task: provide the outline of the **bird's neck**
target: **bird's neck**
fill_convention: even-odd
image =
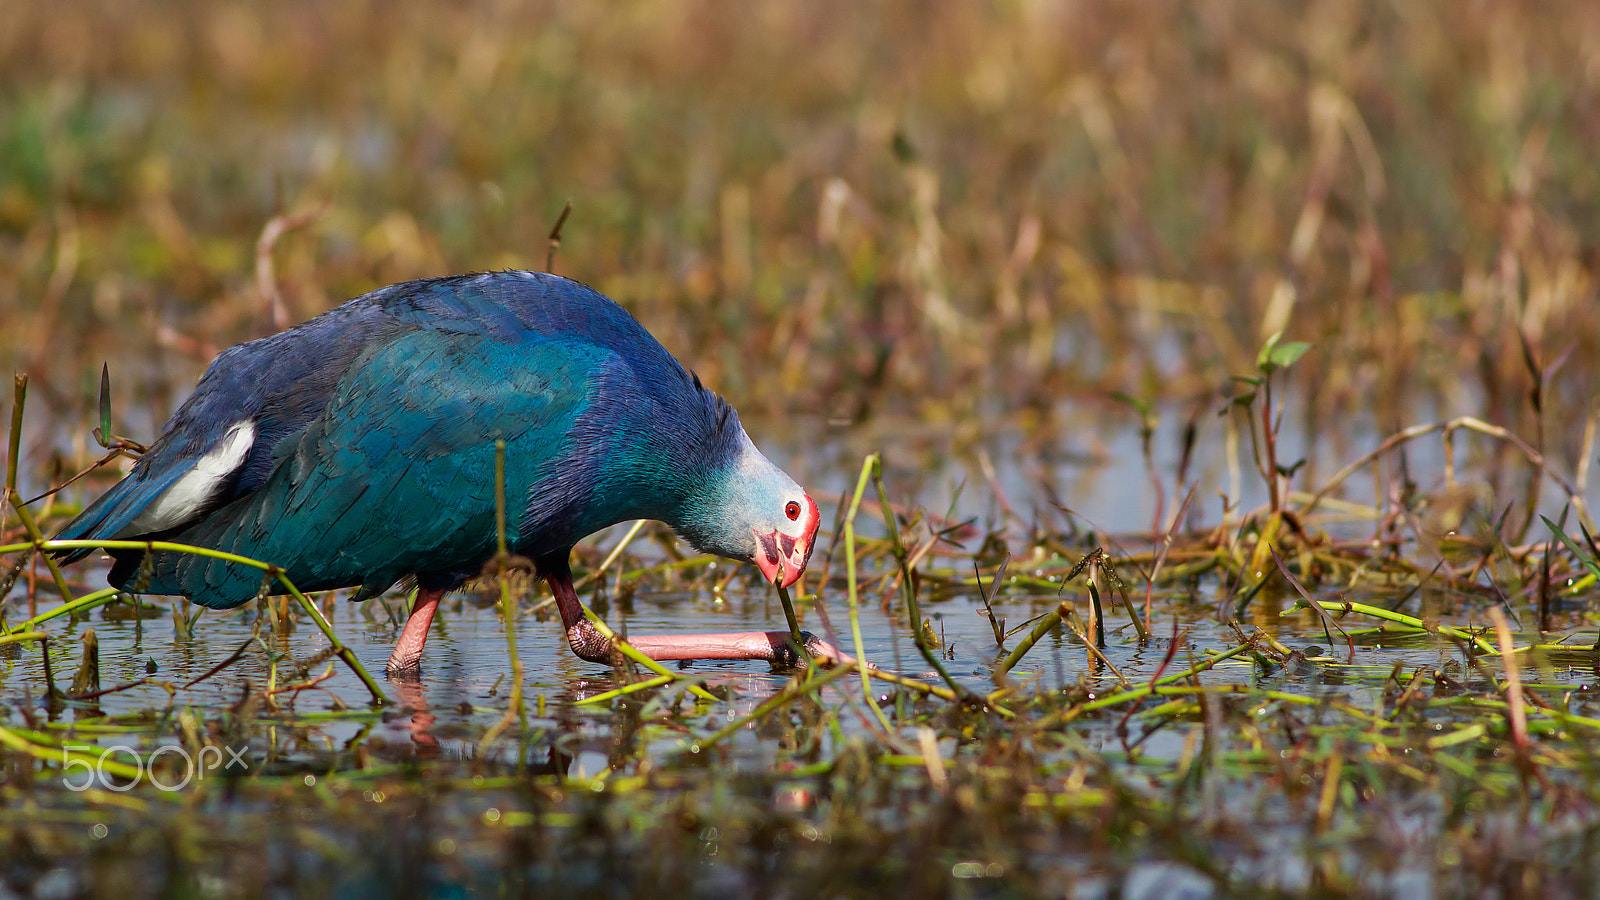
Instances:
[[[761,509],[776,502],[772,496],[772,484],[788,482],[788,477],[753,446],[741,432],[737,449],[704,472],[701,478],[685,492],[683,500],[676,509],[662,518],[696,549],[728,558],[746,560],[753,558],[755,547],[751,528]]]

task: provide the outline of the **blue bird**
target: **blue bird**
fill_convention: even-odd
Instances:
[[[638,518],[662,520],[699,551],[757,564],[766,580],[791,586],[809,562],[819,522],[818,507],[796,483],[755,448],[729,404],[703,386],[620,305],[581,283],[535,272],[505,272],[413,281],[376,290],[277,335],[234,346],[220,354],[132,471],[64,528],[57,538],[163,540],[220,550],[275,564],[303,591],[358,587],[355,599],[366,599],[412,577],[419,594],[386,670],[393,675],[415,674],[439,598],[479,574],[496,551],[495,442],[505,441],[506,536],[512,552],[531,559],[553,591],[572,650],[586,660],[611,662],[615,648],[584,618],[567,561],[577,540],[614,523]],[[183,596],[208,608],[236,608],[264,590],[261,570],[193,554],[113,549],[109,583],[131,592]],[[629,642],[656,659],[792,659],[787,631],[733,634],[632,637]],[[837,658],[831,646],[806,635],[809,652]],[[71,562],[91,552],[71,549],[59,555]]]

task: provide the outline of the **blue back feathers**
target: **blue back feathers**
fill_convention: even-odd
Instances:
[[[133,471],[65,528],[59,538],[157,538],[219,549],[277,564],[305,591],[359,585],[370,595],[411,574],[428,587],[452,587],[477,573],[495,546],[494,442],[505,440],[508,535],[516,552],[535,558],[565,552],[589,532],[626,519],[704,517],[703,499],[721,492],[730,463],[747,443],[734,412],[690,374],[620,306],[582,284],[540,273],[507,272],[409,282],[377,290],[282,333],[231,348],[221,353]],[[126,590],[183,595],[209,607],[234,607],[258,593],[263,577],[256,569],[187,554],[118,552],[110,580]],[[249,445],[228,443],[239,423],[248,423]]]

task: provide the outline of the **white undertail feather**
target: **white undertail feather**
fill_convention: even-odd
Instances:
[[[242,465],[254,441],[255,427],[253,421],[245,420],[232,426],[215,446],[195,463],[194,467],[152,501],[140,514],[118,533],[118,538],[164,531],[184,524],[199,513],[214,496],[225,480]]]

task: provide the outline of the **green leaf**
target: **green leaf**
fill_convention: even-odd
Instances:
[[[1153,408],[1148,402],[1121,391],[1113,391],[1109,393],[1112,399],[1131,407],[1143,417],[1150,417]]]
[[[1586,553],[1581,547],[1560,528],[1547,517],[1541,514],[1541,519],[1556,537],[1566,546],[1591,574],[1600,580],[1600,562],[1591,554]]]
[[[1282,345],[1278,343],[1282,336],[1282,332],[1277,332],[1268,338],[1258,355],[1257,364],[1259,370],[1266,374],[1290,366],[1311,348],[1311,344],[1304,342],[1290,342]]]
[[[1123,392],[1115,391],[1109,395],[1115,400],[1125,404],[1137,412],[1141,420],[1141,432],[1147,441],[1159,423],[1159,419],[1150,403]]]
[[[1291,342],[1276,348],[1272,356],[1272,362],[1279,368],[1287,368],[1295,362],[1313,346],[1307,342]]]
[[[100,426],[95,436],[102,447],[107,447],[111,437],[110,427],[111,419],[109,372],[108,364],[103,362],[99,401],[99,408]]]

